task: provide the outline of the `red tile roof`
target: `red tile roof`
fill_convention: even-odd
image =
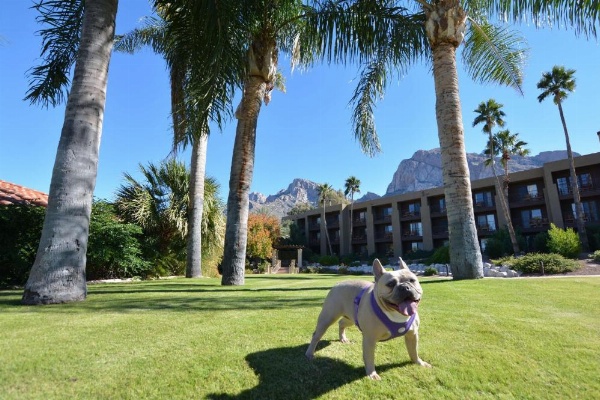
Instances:
[[[12,204],[17,205],[33,205],[47,207],[48,201],[48,194],[39,191],[1,180],[0,181],[0,205],[8,205]]]

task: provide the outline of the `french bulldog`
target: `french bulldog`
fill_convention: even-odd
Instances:
[[[344,281],[334,286],[325,298],[311,342],[305,354],[309,360],[313,359],[316,347],[326,331],[333,323],[339,320],[339,340],[343,343],[349,343],[345,329],[357,324],[362,333],[362,351],[367,377],[374,380],[381,380],[375,369],[375,350],[377,342],[404,335],[409,356],[413,362],[424,367],[432,366],[420,359],[418,353],[418,337],[419,319],[417,308],[422,296],[422,289],[415,274],[410,271],[404,261],[400,257],[400,270],[387,272],[377,258],[373,264],[374,284],[365,281],[355,280]]]

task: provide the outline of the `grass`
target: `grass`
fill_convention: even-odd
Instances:
[[[244,287],[221,287],[217,279],[175,280],[89,285],[88,299],[81,303],[35,307],[18,305],[22,291],[0,291],[0,397],[4,400],[30,398],[57,399],[369,399],[414,398],[475,399],[600,399],[600,317],[600,277],[584,277],[537,279],[491,279],[455,282],[433,278],[422,279],[425,296],[420,306],[421,326],[420,356],[434,366],[431,370],[410,364],[402,338],[379,344],[376,353],[376,367],[383,380],[378,383],[364,378],[359,332],[354,327],[347,333],[353,344],[345,345],[337,342],[337,327],[329,328],[313,362],[305,361],[304,354],[326,291],[336,282],[348,278],[332,275],[248,276]]]

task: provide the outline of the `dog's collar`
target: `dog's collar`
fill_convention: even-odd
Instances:
[[[380,308],[374,296],[374,291],[371,291],[371,306],[375,314],[386,327],[391,335],[387,340],[402,336],[409,331],[416,317],[416,313],[410,316],[408,320],[400,323],[392,321]],[[354,319],[356,326],[360,329],[358,321],[358,308],[363,295],[371,286],[367,286],[361,290],[361,292],[354,298]]]

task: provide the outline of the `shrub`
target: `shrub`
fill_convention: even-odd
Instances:
[[[509,233],[507,228],[503,228],[496,231],[491,237],[487,239],[485,252],[489,258],[497,258],[512,254],[513,254],[513,249],[512,244]],[[516,233],[517,239],[518,244],[520,249],[526,248],[526,241],[523,236]]]
[[[600,225],[596,224],[592,225],[586,226],[586,231],[590,248],[591,251],[600,250]]]
[[[438,274],[438,272],[435,268],[431,267],[427,267],[424,272],[424,276],[433,276]]]
[[[589,255],[589,257],[593,259],[595,263],[600,263],[600,250],[596,250],[595,252]]]
[[[580,255],[581,247],[578,235],[573,229],[569,228],[564,230],[557,227],[553,224],[551,224],[551,228],[548,232],[549,237],[548,242],[548,248],[550,252],[562,255],[563,257],[576,259]]]
[[[548,232],[541,232],[536,235],[535,236],[533,240],[533,250],[534,252],[543,253],[549,253],[548,244],[549,237]]]
[[[324,255],[320,257],[318,262],[323,266],[328,266],[339,265],[339,260],[338,256],[334,255]]]
[[[6,206],[0,206],[0,286],[18,285],[20,286],[26,283],[31,267],[34,263],[41,234],[45,213],[45,208],[36,206],[28,206],[8,205]]]
[[[551,253],[547,254],[537,253],[530,253],[526,255],[515,259],[511,266],[514,269],[522,272],[523,273],[535,273],[556,274],[574,271],[578,269],[579,265],[576,261],[566,258],[559,254],[555,254]]]
[[[446,264],[450,263],[450,261],[449,246],[446,245],[436,249],[432,256],[426,261],[430,264]]]
[[[142,234],[142,229],[136,225],[122,222],[116,215],[113,205],[105,201],[96,201],[93,206],[90,224],[90,232],[88,242],[86,270],[86,275],[88,279],[124,278],[148,275],[151,265],[142,258],[142,252],[139,240]]]
[[[414,251],[410,251],[403,255],[403,259],[406,260],[411,260],[426,259],[430,257],[434,254],[433,250],[418,250]]]

